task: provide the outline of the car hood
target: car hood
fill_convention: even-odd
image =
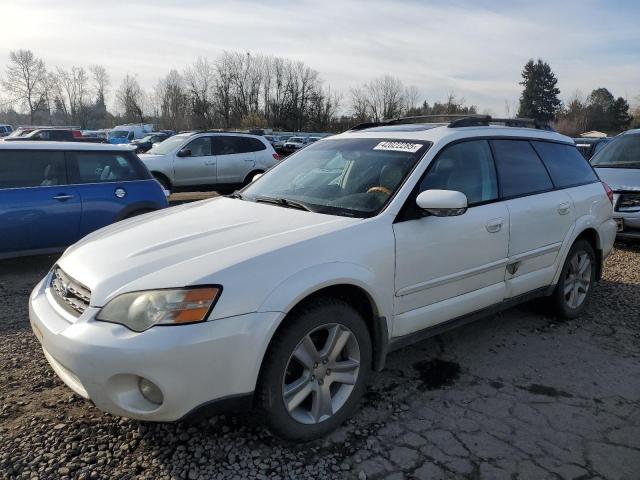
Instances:
[[[596,171],[601,180],[607,183],[612,190],[616,192],[621,191],[640,191],[640,169],[624,168],[601,168],[596,166]]]
[[[65,272],[92,291],[91,305],[99,307],[116,295],[124,292],[157,288],[177,287],[216,282],[216,273],[278,249],[346,227],[362,220],[351,218],[326,215],[240,200],[219,197],[213,199],[181,205],[120,222],[92,233],[68,249],[58,263]]]

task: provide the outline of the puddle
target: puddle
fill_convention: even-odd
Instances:
[[[517,387],[527,391],[533,394],[546,396],[555,398],[560,397],[569,398],[573,398],[572,394],[557,389],[553,387],[536,384],[530,384],[529,386],[523,387]]]
[[[418,387],[421,391],[438,389],[444,386],[451,386],[459,376],[460,372],[460,366],[458,363],[436,359],[417,362],[412,366],[419,374],[422,384]]]

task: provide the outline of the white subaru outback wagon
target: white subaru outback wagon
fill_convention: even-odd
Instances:
[[[261,409],[272,431],[285,438],[305,441],[324,435],[345,420],[357,406],[371,371],[383,369],[387,353],[418,339],[535,297],[546,296],[558,315],[572,318],[582,312],[616,237],[610,192],[567,137],[511,119],[500,125],[489,117],[470,117],[443,124],[389,122],[363,125],[300,150],[236,194],[184,205],[124,221],[91,234],[67,250],[30,296],[30,320],[51,367],[72,390],[113,414],[149,421],[173,421],[208,408],[209,413],[244,406]]]

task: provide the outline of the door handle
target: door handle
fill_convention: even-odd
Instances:
[[[571,208],[571,204],[568,202],[564,203],[563,203],[558,206],[557,210],[560,215],[565,215],[569,213]]]
[[[74,198],[74,196],[73,195],[65,194],[60,194],[56,195],[51,198],[60,201],[65,201]]]
[[[205,161],[204,164],[207,165],[214,165],[216,164],[215,160],[213,161]]]
[[[489,233],[496,233],[500,231],[502,227],[504,222],[504,218],[497,218],[491,220],[486,224],[486,228]]]
[[[252,158],[245,158],[245,160],[243,161],[248,162],[252,162],[255,160]]]

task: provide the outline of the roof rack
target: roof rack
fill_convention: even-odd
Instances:
[[[415,123],[419,121],[439,119],[454,119],[447,124],[448,128],[474,127],[481,126],[489,126],[493,124],[502,124],[508,127],[533,128],[543,130],[554,131],[547,123],[535,119],[523,118],[494,118],[489,115],[444,114],[442,115],[432,115],[403,117],[375,122],[364,122],[353,127],[348,131],[356,131],[374,127]],[[423,122],[426,123],[441,123],[439,122]]]

